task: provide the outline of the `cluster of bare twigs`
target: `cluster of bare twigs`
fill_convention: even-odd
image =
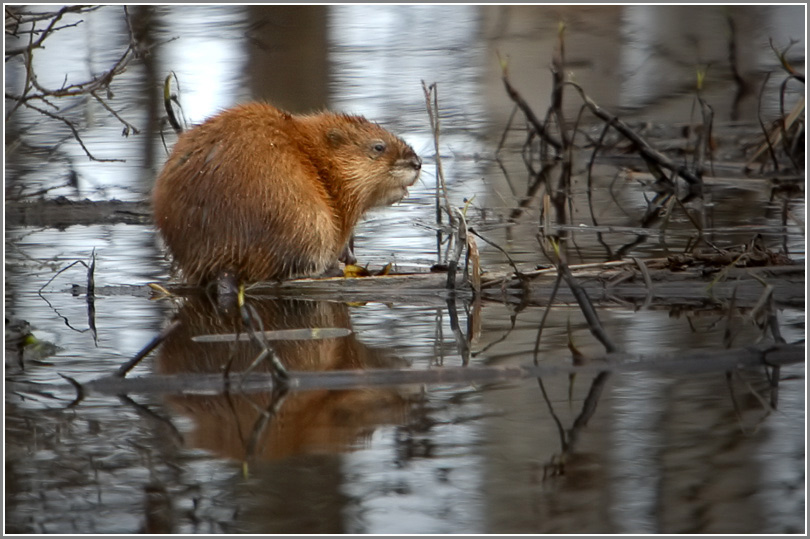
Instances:
[[[637,131],[618,117],[598,105],[581,86],[565,78],[565,26],[560,24],[557,46],[551,64],[553,84],[549,105],[544,118],[532,110],[526,100],[510,81],[507,62],[501,61],[502,78],[507,94],[514,103],[515,109],[506,127],[499,153],[517,112],[521,112],[528,128],[523,147],[523,159],[529,175],[529,182],[518,203],[509,216],[511,220],[517,219],[541,196],[538,242],[547,255],[553,244],[559,246],[563,258],[567,251],[568,231],[572,222],[572,167],[574,152],[589,148],[591,153],[587,166],[587,197],[592,227],[600,227],[594,208],[592,171],[598,155],[608,149],[608,135],[613,131],[626,141],[629,151],[640,157],[654,179],[644,214],[638,217],[638,227],[644,229],[666,225],[674,210],[680,209],[695,228],[695,235],[687,249],[706,241],[702,228],[703,216],[693,216],[694,210],[687,210],[687,202],[704,197],[704,175],[712,168],[714,110],[702,95],[705,69],[698,69],[694,99],[700,122],[692,131],[697,138],[690,142],[693,159],[673,158],[658,150]],[[790,112],[784,106],[787,84],[794,81],[804,84],[804,76],[796,71],[786,59],[787,49],[780,51],[773,48],[787,74],[780,91],[781,117],[768,129],[761,120],[764,141],[749,162],[749,171],[758,162],[762,168],[768,161],[775,171],[788,170],[794,173],[801,172],[804,154],[804,100],[800,99]],[[606,251],[608,260],[622,260],[650,234],[637,233],[635,238],[620,246],[610,246],[604,239],[601,231],[596,230],[597,239]],[[566,88],[572,88],[581,99],[582,104],[575,120],[567,123],[562,108],[563,93]],[[586,112],[603,123],[602,131],[597,140],[578,128]]]
[[[571,216],[572,168],[574,152],[579,147],[575,139],[578,134],[578,126],[586,111],[605,123],[598,141],[587,140],[587,144],[594,148],[588,164],[588,201],[593,226],[599,226],[593,207],[592,196],[592,169],[597,155],[610,131],[615,131],[627,141],[647,166],[656,180],[654,187],[655,194],[648,202],[648,208],[638,224],[644,228],[653,225],[674,202],[682,204],[702,195],[703,185],[702,178],[709,135],[698,143],[697,159],[691,164],[674,161],[658,150],[621,119],[602,108],[577,84],[564,78],[565,68],[565,26],[561,24],[558,33],[558,41],[551,67],[553,86],[550,105],[542,121],[510,81],[507,64],[502,61],[502,78],[507,94],[523,114],[529,129],[524,146],[524,159],[531,178],[525,194],[510,215],[511,220],[518,218],[542,192],[541,217],[538,239],[544,252],[550,251],[553,242],[558,242],[564,257],[566,250],[566,225],[570,224]],[[573,88],[584,102],[571,129],[566,122],[562,106],[563,94],[566,87]],[[647,237],[640,234],[632,241],[615,249],[603,241],[601,232],[597,232],[597,237],[607,251],[609,260],[619,260]],[[711,107],[698,96],[704,122],[704,131],[710,133],[712,118]],[[677,180],[685,181],[687,188],[685,196],[678,197]]]
[[[594,209],[592,171],[597,155],[608,147],[605,143],[610,132],[616,132],[641,159],[655,179],[645,213],[638,217],[639,228],[648,229],[665,220],[674,209],[680,208],[695,228],[695,237],[718,249],[703,237],[701,223],[705,220],[691,216],[685,204],[704,195],[704,175],[711,171],[714,148],[712,134],[714,111],[702,95],[705,70],[698,71],[695,101],[700,123],[693,132],[697,138],[691,141],[692,160],[672,158],[657,149],[626,123],[601,107],[577,84],[565,79],[565,27],[561,24],[551,68],[553,87],[549,105],[544,117],[536,113],[510,81],[506,62],[501,63],[505,88],[515,107],[498,150],[502,147],[517,112],[521,112],[528,127],[523,147],[523,159],[529,174],[528,184],[517,205],[509,215],[512,220],[517,219],[541,197],[539,230],[537,237],[541,249],[556,267],[557,276],[545,314],[537,331],[534,358],[537,366],[539,345],[546,319],[562,280],[570,288],[593,336],[603,345],[608,355],[617,355],[620,351],[603,327],[587,293],[572,273],[566,262],[567,231],[572,223],[572,174],[575,151],[591,147],[591,155],[587,165],[587,188],[588,204],[593,227],[599,227]],[[798,146],[804,147],[804,103],[802,99],[789,114],[782,110],[782,116],[767,134],[759,155],[769,152],[775,171],[780,169],[779,159],[799,171]],[[605,369],[594,380],[582,411],[571,430],[566,431],[556,417],[541,378],[537,377],[543,395],[560,430],[562,453],[548,467],[552,474],[564,473],[565,460],[575,445],[578,430],[585,425],[592,414],[610,370]],[[773,297],[773,287],[763,282],[765,290],[748,318],[760,331],[761,339],[766,340],[768,331],[777,345],[785,342],[780,333]],[[598,239],[607,251],[609,260],[620,260],[649,235],[636,232],[636,239],[615,248],[603,241],[601,232],[596,231]],[[583,143],[576,140],[585,133],[577,128],[586,112],[604,123],[599,139],[589,138]],[[565,88],[572,88],[581,99],[582,105],[575,121],[567,124],[562,103]],[[778,54],[789,77],[782,86],[780,97],[783,103],[786,83],[795,80],[803,84],[803,77],[786,62],[784,52]],[[593,360],[579,353],[569,334],[569,343],[575,367]],[[770,374],[773,386],[769,410],[776,407],[778,367],[774,367]],[[648,270],[642,261],[634,258],[650,290],[652,286]],[[515,270],[515,276],[522,281],[529,278],[529,274]],[[736,312],[733,301],[727,310],[729,318]],[[729,347],[734,333],[728,333],[724,344]],[[688,251],[698,245],[696,240],[685,247]],[[781,154],[773,149],[780,144]]]
[[[787,57],[787,51],[796,43],[792,41],[782,51],[778,50],[771,39],[771,47],[786,74],[780,85],[780,117],[769,126],[766,126],[760,115],[759,121],[763,132],[764,141],[759,145],[748,163],[748,168],[753,170],[758,167],[761,172],[769,165],[777,172],[785,170],[795,172],[803,169],[805,153],[805,98],[800,98],[789,112],[785,108],[785,98],[789,84],[796,82],[805,86],[805,75],[800,73],[792,66]],[[760,105],[765,86],[770,79],[770,74],[764,79],[760,93]]]
[[[436,192],[437,252],[441,258],[441,248],[445,231],[442,225],[443,215],[447,216],[449,227],[447,253],[447,262],[448,272],[447,289],[452,290],[456,288],[456,272],[462,253],[466,251],[466,261],[464,269],[464,281],[470,283],[476,293],[480,291],[481,283],[479,257],[477,246],[474,235],[468,227],[466,217],[466,207],[462,210],[453,207],[450,202],[442,165],[440,150],[440,118],[438,102],[438,89],[436,84],[426,85],[423,80],[422,84],[433,136],[436,159],[436,173],[437,179]]]
[[[67,6],[54,11],[27,12],[23,7],[5,6],[5,31],[7,41],[14,38],[26,44],[7,48],[5,54],[6,66],[13,62],[21,62],[25,72],[24,82],[18,93],[6,91],[7,111],[5,121],[9,120],[20,108],[26,108],[66,125],[89,159],[96,161],[122,161],[118,159],[107,159],[96,157],[84,143],[80,134],[80,127],[64,113],[75,98],[90,98],[96,101],[123,125],[123,135],[136,134],[140,131],[120,115],[108,102],[112,97],[111,85],[114,78],[124,72],[133,60],[143,53],[134,37],[127,7],[123,7],[130,38],[127,47],[109,69],[85,81],[71,82],[65,79],[59,88],[49,88],[40,83],[35,66],[35,55],[44,48],[46,40],[57,32],[83,24],[82,18],[71,22],[63,22],[67,15],[79,16],[98,10],[102,6]]]
[[[691,160],[670,157],[656,148],[628,124],[599,106],[579,85],[565,79],[565,26],[560,25],[557,47],[551,65],[553,86],[550,103],[544,117],[536,113],[510,81],[506,63],[502,62],[502,79],[507,93],[524,117],[528,128],[522,154],[530,177],[526,192],[509,216],[515,220],[541,196],[541,220],[537,237],[541,249],[557,268],[558,279],[554,291],[565,280],[579,304],[593,335],[610,354],[618,350],[603,328],[587,294],[568,268],[566,244],[573,220],[572,183],[575,152],[587,147],[593,148],[587,166],[588,187],[587,192],[591,218],[594,229],[599,227],[592,200],[592,169],[597,155],[608,147],[604,142],[611,131],[617,133],[641,159],[655,179],[645,213],[640,216],[634,239],[617,247],[608,245],[602,238],[602,232],[596,230],[597,237],[606,250],[609,260],[621,260],[650,235],[637,230],[650,228],[668,217],[674,209],[681,209],[695,228],[697,239],[702,237],[701,219],[691,216],[685,205],[692,200],[703,196],[703,177],[710,169],[713,150],[712,144],[713,108],[701,95],[705,71],[699,71],[695,101],[700,120]],[[456,242],[455,256],[448,256],[449,288],[466,238],[481,237],[467,224],[462,212],[455,212],[448,200],[439,151],[439,116],[435,85],[423,85],[436,148],[437,172],[436,215],[439,234],[449,229],[450,243]],[[563,93],[566,88],[574,89],[583,103],[572,126],[566,119],[563,106]],[[577,140],[585,132],[577,128],[586,113],[602,122],[604,126],[598,140],[589,137],[584,143]],[[649,286],[650,279],[645,264],[635,259]],[[512,264],[515,271],[514,277],[522,280],[530,277]],[[449,218],[449,227],[442,224],[443,216]],[[468,253],[473,251],[468,244]]]

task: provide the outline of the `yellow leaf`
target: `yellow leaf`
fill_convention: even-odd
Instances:
[[[169,101],[171,98],[171,81],[173,74],[170,74],[165,78],[163,91],[164,89],[164,101]]]
[[[148,283],[148,286],[155,291],[160,293],[166,296],[171,296],[172,294],[164,287],[158,283]]]
[[[702,90],[704,85],[705,79],[707,72],[705,68],[698,68],[697,73],[697,89],[698,91]]]
[[[465,199],[464,204],[463,211],[462,209],[462,214],[465,218],[466,220],[467,212],[467,211],[469,207],[475,198],[475,196],[472,197],[468,199]]]
[[[367,269],[357,265],[349,264],[344,267],[344,277],[349,278],[367,277],[370,276],[370,272]]]

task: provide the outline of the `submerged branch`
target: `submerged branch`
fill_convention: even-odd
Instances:
[[[574,373],[597,374],[603,372],[627,373],[642,372],[677,373],[696,373],[725,372],[743,368],[754,368],[762,366],[781,366],[805,362],[805,349],[803,344],[769,345],[728,350],[706,350],[680,351],[662,354],[611,354],[595,359],[583,366],[563,365],[532,365],[509,367],[470,367],[419,369],[378,369],[319,372],[290,371],[287,386],[292,391],[323,389],[335,390],[416,384],[470,383],[533,378]],[[83,385],[85,394],[169,394],[192,390],[223,391],[235,385],[219,374],[154,375],[130,378],[108,377],[95,380]],[[240,389],[245,392],[268,391],[274,387],[275,377],[270,373],[252,373],[243,379],[241,373],[230,373],[231,382],[242,381]]]

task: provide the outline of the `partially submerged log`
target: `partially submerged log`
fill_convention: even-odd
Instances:
[[[571,272],[596,305],[645,305],[649,307],[694,306],[723,306],[734,298],[736,307],[745,308],[756,306],[766,292],[772,292],[776,306],[802,307],[805,303],[805,269],[803,265],[767,266],[744,268],[733,267],[724,269],[697,267],[676,271],[664,268],[648,269],[649,283],[635,261],[570,265]],[[449,298],[470,299],[474,297],[472,290],[458,278],[460,285],[455,291],[446,289],[447,274],[442,271],[353,278],[334,277],[297,279],[280,282],[263,282],[247,286],[246,294],[257,297],[290,296],[348,302],[406,302],[410,304],[442,306]],[[489,272],[482,275],[481,299],[528,305],[545,305],[549,302],[557,274],[556,269],[550,268],[517,274],[510,272]],[[147,296],[155,294],[155,290],[145,285],[96,287],[95,295],[126,295]],[[564,282],[556,293],[554,304],[570,304],[576,301]],[[201,292],[199,288],[167,284],[162,286],[170,293],[182,296]],[[77,295],[86,294],[86,288],[75,284],[71,292]]]
[[[584,366],[552,365],[437,367],[426,369],[376,369],[311,372],[290,371],[286,389],[294,391],[355,389],[372,387],[456,383],[460,384],[483,383],[575,374],[650,372],[681,374],[721,373],[741,369],[784,366],[805,361],[805,345],[799,344],[770,345],[726,350],[691,350],[660,354],[636,354],[616,353],[592,360]],[[94,380],[81,386],[82,395],[161,394],[217,394],[225,392],[244,392],[271,391],[277,382],[272,374],[264,372],[251,373],[209,374],[152,375],[127,378],[111,376]],[[25,384],[12,384],[7,390],[25,390]]]
[[[6,201],[5,208],[6,226],[29,226],[63,228],[74,225],[117,224],[149,224],[153,222],[151,204],[145,201],[129,202],[116,200],[100,201],[83,200],[75,201],[62,196],[52,199],[43,199],[19,201]]]
[[[772,290],[776,305],[797,307],[805,305],[805,269],[801,265],[736,268],[708,271],[704,268],[695,268],[679,271],[664,269],[647,269],[648,283],[643,272],[634,261],[572,266],[572,273],[586,291],[594,304],[626,303],[651,306],[695,306],[722,305],[734,298],[737,307],[754,307],[766,291]],[[486,275],[482,292],[484,298],[544,305],[548,304],[557,273],[556,269],[546,269],[523,274]],[[571,303],[575,301],[568,287],[562,284],[557,292],[555,302]]]
[[[693,268],[675,272],[665,268],[648,270],[649,284],[635,260],[570,266],[572,273],[579,281],[595,304],[615,304],[648,302],[648,306],[695,305],[700,306],[728,303],[734,296],[737,307],[753,307],[770,286],[776,305],[803,306],[805,302],[804,265],[717,269]],[[450,297],[473,297],[469,286],[462,286],[455,290],[446,289],[446,273],[413,273],[360,278],[327,278],[299,279],[276,283],[260,283],[251,287],[247,292],[260,296],[267,294],[294,294],[348,301],[406,301],[433,299],[443,302]],[[481,299],[539,305],[548,304],[557,274],[555,267],[517,274],[510,272],[491,272],[482,274]],[[575,303],[570,290],[563,284],[557,292],[555,303]]]

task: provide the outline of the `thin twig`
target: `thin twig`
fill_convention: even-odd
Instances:
[[[561,150],[563,146],[561,142],[555,137],[549,134],[544,125],[536,116],[534,112],[518,91],[512,86],[509,80],[507,70],[504,66],[503,70],[502,79],[508,95],[524,114],[536,133],[541,137],[544,142],[551,146],[556,150]]]
[[[691,193],[699,196],[702,192],[702,180],[684,165],[678,165],[655,149],[643,138],[617,117],[609,113],[597,105],[584,91],[578,84],[567,80],[564,84],[574,87],[580,94],[584,102],[593,114],[608,123],[626,138],[635,144],[640,155],[647,161],[672,171],[690,184]]]
[[[139,129],[137,127],[123,119],[115,110],[106,103],[106,101],[99,97],[95,91],[91,91],[90,94],[93,97],[109,112],[121,123],[125,126],[123,131],[124,136],[128,136],[130,132],[136,135],[140,133]]]
[[[422,80],[422,85],[433,136],[437,176],[436,197],[437,243],[437,255],[441,263],[441,241],[442,208],[441,201],[444,200],[444,210],[447,214],[452,231],[456,229],[456,219],[451,207],[444,175],[440,151],[440,123],[437,92],[437,87],[435,83],[428,86]]]
[[[270,361],[272,374],[278,383],[282,385],[288,380],[289,376],[287,371],[281,362],[274,348],[271,346],[266,338],[261,318],[251,304],[242,302],[239,306],[243,323],[247,329],[252,341],[260,347],[261,353],[259,356],[243,375],[243,379],[251,369],[255,367],[258,363],[266,357]]]
[[[103,162],[126,162],[126,159],[117,159],[97,158],[91,153],[84,143],[80,135],[76,126],[68,119],[35,106],[25,101],[23,105],[51,118],[65,123],[70,129],[75,139],[80,145],[87,157],[94,161]]]
[[[772,73],[768,72],[764,79],[758,95],[757,118],[761,129],[765,137],[765,142],[775,171],[779,172],[779,167],[777,157],[771,141],[769,133],[762,118],[762,98],[768,81]],[[760,155],[761,151],[760,150],[750,162],[752,162]]]
[[[599,226],[593,207],[593,167],[595,163],[596,157],[603,144],[605,138],[611,128],[610,124],[606,122],[598,140],[595,145],[587,166],[587,191],[588,207],[592,222],[595,227]],[[597,240],[606,250],[609,259],[613,257],[613,250],[604,240],[601,231],[597,231]]]
[[[125,377],[128,372],[133,368],[152,351],[172,334],[176,329],[182,325],[179,320],[174,320],[156,336],[131,359],[124,364],[120,366],[115,375],[117,377]]]
[[[498,245],[492,241],[488,239],[479,233],[474,229],[471,226],[468,230],[468,232],[481,239],[486,243],[494,247],[502,253],[506,257],[508,262],[513,269],[514,273],[516,277],[520,278],[523,274],[517,267],[515,263],[509,254],[502,248]]]
[[[603,345],[608,353],[616,353],[620,351],[619,347],[614,344],[602,326],[597,313],[586,291],[578,282],[563,259],[557,245],[555,247],[556,253],[556,262],[557,270],[568,285],[578,304],[589,326],[591,332]],[[542,249],[544,238],[538,234],[536,238]]]
[[[648,269],[644,261],[636,257],[633,257],[633,261],[634,261],[641,272],[646,286],[648,291],[647,295],[641,309],[645,309],[649,306],[653,299],[654,295],[653,285],[651,277]]]

